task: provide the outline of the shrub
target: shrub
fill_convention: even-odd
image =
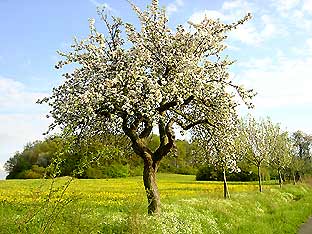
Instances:
[[[143,174],[143,170],[142,166],[137,166],[130,169],[130,176],[142,176]]]
[[[223,173],[222,171],[217,169],[212,165],[208,164],[198,169],[198,171],[196,175],[196,180],[201,181],[222,181],[223,179]],[[252,171],[249,171],[243,170],[239,172],[233,172],[231,173],[227,172],[226,175],[228,181],[252,181],[257,180],[257,174]]]
[[[190,175],[195,175],[197,173],[197,169],[190,166],[185,166],[181,167],[175,168],[177,169],[173,172],[177,174]]]
[[[252,171],[246,171],[242,170],[242,171],[235,173],[228,173],[227,175],[227,179],[230,181],[254,181],[258,179],[257,174]]]
[[[221,175],[219,170],[218,172],[212,165],[205,165],[207,166],[200,167],[196,175],[196,180],[201,181],[215,181],[222,180],[222,173]]]
[[[104,177],[101,169],[99,168],[90,167],[86,169],[85,174],[86,178],[91,179],[100,179]]]
[[[118,163],[114,163],[109,166],[107,166],[102,169],[102,173],[105,178],[115,178],[124,177],[128,177],[130,173],[129,165],[128,164],[124,165]]]
[[[38,179],[43,178],[45,172],[45,168],[41,167],[37,165],[33,165],[31,169],[29,170],[24,171],[21,176],[20,178],[29,179]]]

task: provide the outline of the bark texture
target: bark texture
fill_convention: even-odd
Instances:
[[[261,173],[261,169],[260,165],[257,166],[258,172],[258,177],[259,191],[262,192],[262,188]]]
[[[209,123],[208,119],[203,119],[192,121],[185,117],[185,121],[184,122],[177,118],[166,115],[166,112],[178,105],[178,101],[175,100],[167,102],[163,101],[157,109],[159,115],[158,126],[160,142],[158,148],[154,151],[148,148],[148,140],[152,133],[153,125],[153,121],[148,116],[141,113],[138,113],[131,115],[125,112],[120,114],[122,121],[122,128],[124,132],[129,138],[131,141],[134,152],[143,159],[144,163],[143,180],[148,202],[148,214],[160,213],[160,198],[156,180],[156,174],[160,163],[163,157],[167,155],[175,145],[175,137],[173,129],[173,124],[175,123],[185,130],[187,130],[199,124],[207,123],[213,126],[213,125]],[[183,105],[187,105],[194,100],[194,96],[192,95],[183,101]]]
[[[227,199],[225,198],[230,198],[230,195],[228,189],[227,181],[226,176],[226,172],[224,168],[223,172],[223,176],[224,188],[224,198]]]
[[[156,214],[160,212],[160,197],[156,180],[156,174],[158,165],[155,164],[151,161],[145,160],[144,163],[143,180],[146,193],[148,202],[148,213],[151,214]]]
[[[282,187],[283,181],[282,177],[281,172],[282,171],[278,170],[279,178],[279,183],[280,189]]]
[[[129,118],[129,116],[125,114],[123,117],[123,130],[125,134],[129,137],[132,143],[132,147],[135,153],[142,158],[144,162],[143,181],[147,197],[148,205],[148,214],[156,214],[160,212],[160,197],[157,185],[156,175],[160,162],[164,156],[166,156],[174,146],[175,138],[173,131],[172,124],[174,123],[174,119],[172,119],[167,122],[160,120],[158,126],[159,130],[160,144],[158,148],[153,152],[148,148],[148,138],[151,134],[152,130],[152,124],[150,120],[142,115],[138,114],[136,118]],[[141,129],[138,128],[141,124]]]
[[[293,175],[293,184],[296,185],[296,177],[294,172]]]

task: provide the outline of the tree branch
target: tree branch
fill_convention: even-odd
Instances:
[[[123,114],[122,115],[122,128],[125,134],[129,137],[132,142],[137,140],[138,138],[138,137],[135,131],[129,127],[128,126],[128,118],[129,116],[125,113]]]
[[[170,108],[175,106],[179,104],[178,103],[175,99],[174,101],[171,101],[160,105],[160,107],[158,109],[159,112],[163,112],[170,109]],[[194,96],[192,95],[190,96],[184,100],[183,104],[181,105],[188,105],[193,99],[194,101]]]
[[[143,120],[143,116],[141,114],[137,114],[137,116],[131,125],[130,128],[132,131],[136,131],[137,130],[139,125],[142,121]]]
[[[194,101],[194,96],[193,95],[189,96],[186,100],[185,98],[183,105],[188,105],[193,99]]]
[[[153,156],[153,161],[156,162],[160,161],[164,156],[168,154],[173,147],[175,143],[175,137],[172,125],[174,124],[175,120],[174,118],[171,118],[165,127],[164,131],[168,140],[169,141],[165,144],[160,144],[160,145],[154,153]]]
[[[161,116],[159,120],[158,126],[159,130],[160,142],[160,146],[158,147],[163,147],[165,145],[166,141],[165,125],[163,118],[164,118],[164,112],[161,112],[160,114]]]
[[[147,118],[143,118],[144,128],[140,135],[139,134],[139,138],[142,138],[140,139],[148,137],[151,133],[153,128],[153,126],[150,120],[150,119]]]
[[[148,155],[152,155],[152,154],[151,150],[147,147],[146,146],[145,142],[140,139],[136,131],[127,126],[129,116],[125,113],[124,113],[121,115],[123,120],[122,124],[122,128],[124,132],[130,139],[132,143],[132,147],[135,153],[141,157],[144,160],[147,156],[146,152]]]
[[[158,109],[158,110],[160,113],[165,111],[171,108],[172,107],[176,106],[178,104],[177,101],[171,101],[164,104],[161,104],[159,108]]]

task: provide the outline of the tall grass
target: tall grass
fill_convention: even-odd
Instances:
[[[146,209],[146,199],[141,177],[99,180],[75,180],[70,183],[68,188],[64,189],[68,182],[68,178],[57,179],[51,188],[51,180],[30,180],[0,181],[0,233],[154,233],[241,233],[296,233],[298,226],[312,214],[312,189],[306,185],[287,185],[280,189],[274,184],[265,185],[263,194],[258,192],[256,183],[229,183],[231,199],[223,200],[222,182],[196,182],[193,176],[188,176],[162,174],[158,175],[160,193],[162,198],[162,211],[160,215],[148,217]]]

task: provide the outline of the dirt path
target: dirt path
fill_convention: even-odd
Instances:
[[[300,229],[299,230],[298,234],[312,234],[312,217],[309,218],[309,219],[305,224],[301,225]]]

